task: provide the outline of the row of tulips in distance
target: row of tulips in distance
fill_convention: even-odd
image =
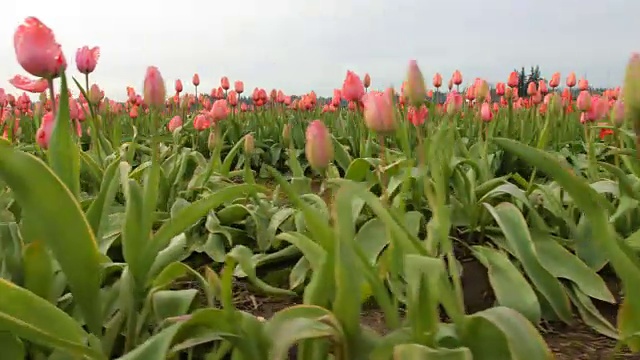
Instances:
[[[164,80],[156,67],[149,67],[144,82],[144,92],[141,96],[131,87],[127,87],[128,101],[121,103],[108,99],[97,84],[89,85],[89,75],[96,69],[100,54],[100,48],[84,46],[76,52],[76,67],[85,77],[88,99],[81,95],[76,99],[69,94],[71,117],[80,135],[81,124],[89,115],[90,103],[102,112],[117,114],[126,113],[135,120],[143,110],[147,114],[150,106],[162,108],[166,116],[173,116],[167,126],[170,132],[183,125],[183,118],[188,118],[192,110],[198,112],[192,117],[195,130],[204,131],[233,112],[258,111],[266,107],[280,111],[288,109],[311,111],[332,112],[339,110],[342,99],[348,102],[348,111],[363,111],[368,127],[379,132],[389,132],[395,128],[397,106],[416,127],[422,125],[430,115],[424,101],[433,97],[433,90],[428,90],[416,61],[410,61],[406,80],[402,84],[399,94],[391,87],[383,91],[368,91],[372,80],[367,73],[363,80],[352,71],[348,71],[341,89],[335,89],[330,103],[320,104],[314,91],[295,99],[274,88],[268,96],[266,90],[256,88],[251,96],[252,104],[239,103],[238,96],[244,92],[243,81],[235,81],[233,91],[228,77],[222,77],[220,87],[213,89],[209,97],[197,92],[200,81],[198,74],[193,75],[194,94],[181,94],[184,89],[180,79],[175,82],[175,95],[168,97]],[[506,83],[497,83],[493,92],[500,98],[493,102],[487,80],[476,78],[463,94],[458,91],[464,79],[457,69],[449,81],[445,103],[435,105],[436,115],[460,113],[464,117],[468,112],[484,121],[491,121],[500,108],[511,106],[514,110],[536,108],[541,114],[580,111],[582,124],[609,119],[618,127],[625,118],[625,103],[620,88],[609,89],[600,94],[591,94],[587,79],[576,80],[575,72],[566,78],[566,88],[561,92],[556,90],[560,85],[560,74],[555,72],[549,81],[529,82],[526,94],[518,94],[518,74],[512,71]],[[36,137],[40,146],[47,147],[56,107],[60,94],[54,95],[53,81],[67,66],[66,58],[51,29],[34,17],[29,17],[17,28],[14,38],[16,58],[25,71],[39,79],[33,80],[18,74],[9,81],[20,90],[42,94],[34,105],[25,92],[17,98],[0,88],[1,120],[7,137],[8,124],[13,120],[14,139],[20,128],[19,119],[23,117],[43,117]],[[433,78],[433,86],[438,93],[442,85],[442,76],[437,72]],[[628,64],[630,68],[638,67],[640,57],[635,53]],[[574,102],[571,89],[577,85],[580,92]]]

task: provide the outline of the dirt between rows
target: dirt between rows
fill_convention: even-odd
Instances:
[[[576,318],[575,324],[569,325],[562,323],[545,323],[540,331],[557,360],[585,360],[640,359],[640,354],[630,354],[627,349],[615,350],[616,354],[613,358],[616,341],[595,332]],[[472,313],[494,306],[494,300],[487,277],[485,268],[476,261],[463,262],[464,267],[462,280],[464,292],[465,303],[468,313]],[[234,291],[237,308],[268,319],[277,312],[285,308],[302,303],[302,298],[277,298],[257,295],[249,287],[242,283],[237,283]],[[364,308],[361,314],[361,323],[384,335],[387,331],[383,314],[380,310],[373,308]],[[617,313],[617,306],[603,303],[596,303],[597,307],[605,318],[615,325]],[[619,284],[616,278],[612,276],[604,276],[606,282],[614,295],[619,293]]]

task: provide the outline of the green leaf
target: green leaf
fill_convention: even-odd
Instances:
[[[500,359],[523,360],[550,360],[554,358],[542,337],[533,325],[517,311],[506,307],[494,307],[468,316],[462,336],[463,344],[472,350],[474,360],[493,360]]]
[[[561,283],[550,273],[543,267],[536,252],[527,224],[522,214],[518,208],[511,203],[502,203],[495,207],[485,203],[484,204],[496,221],[503,232],[507,242],[522,265],[531,280],[536,287],[546,298],[560,319],[567,323],[572,322],[572,314],[570,302]]]
[[[7,359],[11,359],[20,360],[26,359],[26,353],[24,345],[18,337],[11,333],[4,331],[0,331],[0,349],[2,349],[2,356]]]
[[[472,248],[476,257],[488,270],[489,280],[498,302],[502,306],[508,307],[518,311],[522,314],[534,324],[538,324],[541,317],[541,309],[536,294],[527,281],[515,265],[511,262],[506,254],[497,250],[491,248],[480,246],[473,246]]]
[[[125,222],[123,223],[122,234],[122,251],[124,259],[127,263],[136,282],[140,286],[146,282],[146,277],[148,269],[145,263],[145,247],[148,245],[149,237],[142,227],[142,216],[144,201],[142,188],[136,181],[128,178],[125,172],[122,172],[123,190],[126,200]]]
[[[54,281],[53,263],[47,250],[43,244],[37,240],[26,245],[23,250],[24,276],[24,287],[30,291],[48,301],[53,301],[52,296],[52,285]]]
[[[165,359],[174,337],[180,328],[181,324],[174,324],[164,329],[150,338],[130,352],[117,359],[120,360],[140,360],[161,359]]]
[[[198,292],[196,289],[187,289],[183,290],[163,290],[153,293],[152,300],[153,307],[158,323],[168,318],[180,316],[187,314]]]
[[[586,324],[599,333],[614,339],[619,339],[618,331],[599,311],[588,296],[584,294],[578,286],[573,283],[568,292],[569,295],[573,303],[576,307],[582,319]]]
[[[86,217],[97,239],[101,239],[102,235],[100,231],[101,225],[108,217],[110,208],[118,190],[118,186],[120,183],[118,175],[119,167],[119,156],[108,166],[104,174],[99,193],[94,199],[86,213]]]
[[[606,254],[618,276],[622,281],[626,297],[618,313],[618,327],[622,337],[633,351],[640,351],[640,339],[637,335],[640,331],[640,289],[637,285],[637,280],[640,276],[640,260],[627,244],[618,237],[609,221],[607,210],[611,205],[586,182],[561,165],[554,157],[547,153],[508,139],[493,139],[497,144],[506,150],[517,155],[552,177],[570,194],[575,204],[589,220],[593,233],[593,239]]]
[[[41,298],[25,289],[19,287],[3,279],[0,279],[0,327],[0,331],[7,331],[12,334],[41,345],[63,350],[76,355],[86,355],[94,359],[104,359],[104,357],[87,347],[86,343],[88,335],[76,321],[64,312],[46,300]]]
[[[380,254],[389,242],[386,232],[386,228],[383,222],[377,218],[372,218],[363,225],[359,230],[355,238],[355,240],[361,248],[370,264],[375,264]]]
[[[360,333],[361,292],[363,281],[362,271],[352,265],[355,258],[354,244],[355,231],[352,210],[352,197],[342,188],[337,191],[335,199],[335,224],[337,232],[334,241],[334,271],[336,291],[332,306],[333,312],[342,325],[345,335],[350,356],[357,355],[350,353],[355,350]]]
[[[156,254],[167,245],[172,238],[178,235],[203,217],[211,210],[223,204],[248,195],[253,192],[264,188],[257,185],[242,184],[226,187],[218,190],[212,194],[191,204],[177,212],[176,216],[164,223],[155,234],[150,244],[150,248],[146,255],[155,258]]]
[[[572,281],[588,296],[610,303],[615,303],[615,298],[611,293],[603,279],[593,270],[578,258],[553,239],[547,235],[541,234],[533,234],[535,246],[537,253],[544,254],[538,258],[542,265],[553,275],[558,278],[564,278]]]
[[[240,245],[233,248],[227,255],[227,256],[237,261],[241,268],[253,285],[269,294],[278,295],[295,295],[295,293],[291,291],[274,287],[264,282],[257,277],[255,266],[251,260],[252,254],[251,250],[244,246]]]
[[[468,360],[472,360],[474,359],[471,351],[467,348],[462,348],[450,349],[444,348],[436,349],[417,344],[402,344],[394,346],[393,354],[394,360]]]
[[[31,155],[16,150],[5,141],[0,141],[0,176],[12,190],[17,201],[33,221],[29,222],[30,232],[38,236],[52,251],[67,279],[74,298],[82,311],[84,318],[93,334],[99,334],[102,326],[99,296],[101,269],[100,264],[101,260],[94,235],[78,203],[69,190],[42,161]]]
[[[66,76],[64,72],[60,76],[61,82],[60,94],[64,94],[60,98],[55,121],[53,128],[48,151],[49,155],[49,163],[53,171],[65,185],[74,197],[78,198],[80,191],[80,158],[79,149],[74,137],[72,130],[73,123],[70,118],[68,91]]]
[[[330,338],[337,343],[341,343],[343,339],[343,334],[340,326],[337,320],[331,312],[321,307],[310,305],[296,305],[277,312],[265,325],[264,333],[269,335],[272,344],[268,359],[277,360],[285,359],[288,351],[291,346],[305,339],[322,338]]]

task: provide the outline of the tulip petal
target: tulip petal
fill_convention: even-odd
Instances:
[[[47,79],[32,80],[24,76],[20,75],[16,75],[11,79],[9,81],[12,85],[21,90],[27,91],[33,93],[41,93],[47,90],[48,87],[48,83]]]

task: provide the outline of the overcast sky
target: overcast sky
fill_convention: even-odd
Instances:
[[[330,95],[332,89],[341,86],[347,70],[371,74],[373,88],[399,85],[404,76],[408,60],[416,59],[429,82],[434,72],[441,72],[446,82],[456,68],[461,70],[466,82],[480,76],[492,82],[505,80],[514,67],[540,65],[543,75],[549,77],[553,71],[561,71],[563,80],[570,70],[587,77],[594,86],[614,86],[621,82],[626,63],[631,53],[640,50],[640,0],[298,0],[239,0],[235,1],[157,0],[65,1],[32,0],[4,2],[0,14],[0,86],[11,92],[17,91],[6,81],[15,74],[25,74],[14,58],[13,33],[26,16],[36,16],[53,30],[69,62],[69,75],[78,76],[74,61],[76,49],[84,45],[101,47],[101,57],[92,78],[104,89],[109,97],[123,99],[126,95],[125,86],[132,85],[140,92],[146,67],[153,64],[159,68],[170,90],[176,79],[182,79],[186,90],[192,91],[191,78],[196,71],[200,76],[202,90],[209,92],[225,74],[231,81],[243,80],[248,91],[258,87],[281,89],[291,95],[315,90],[319,95]]]

